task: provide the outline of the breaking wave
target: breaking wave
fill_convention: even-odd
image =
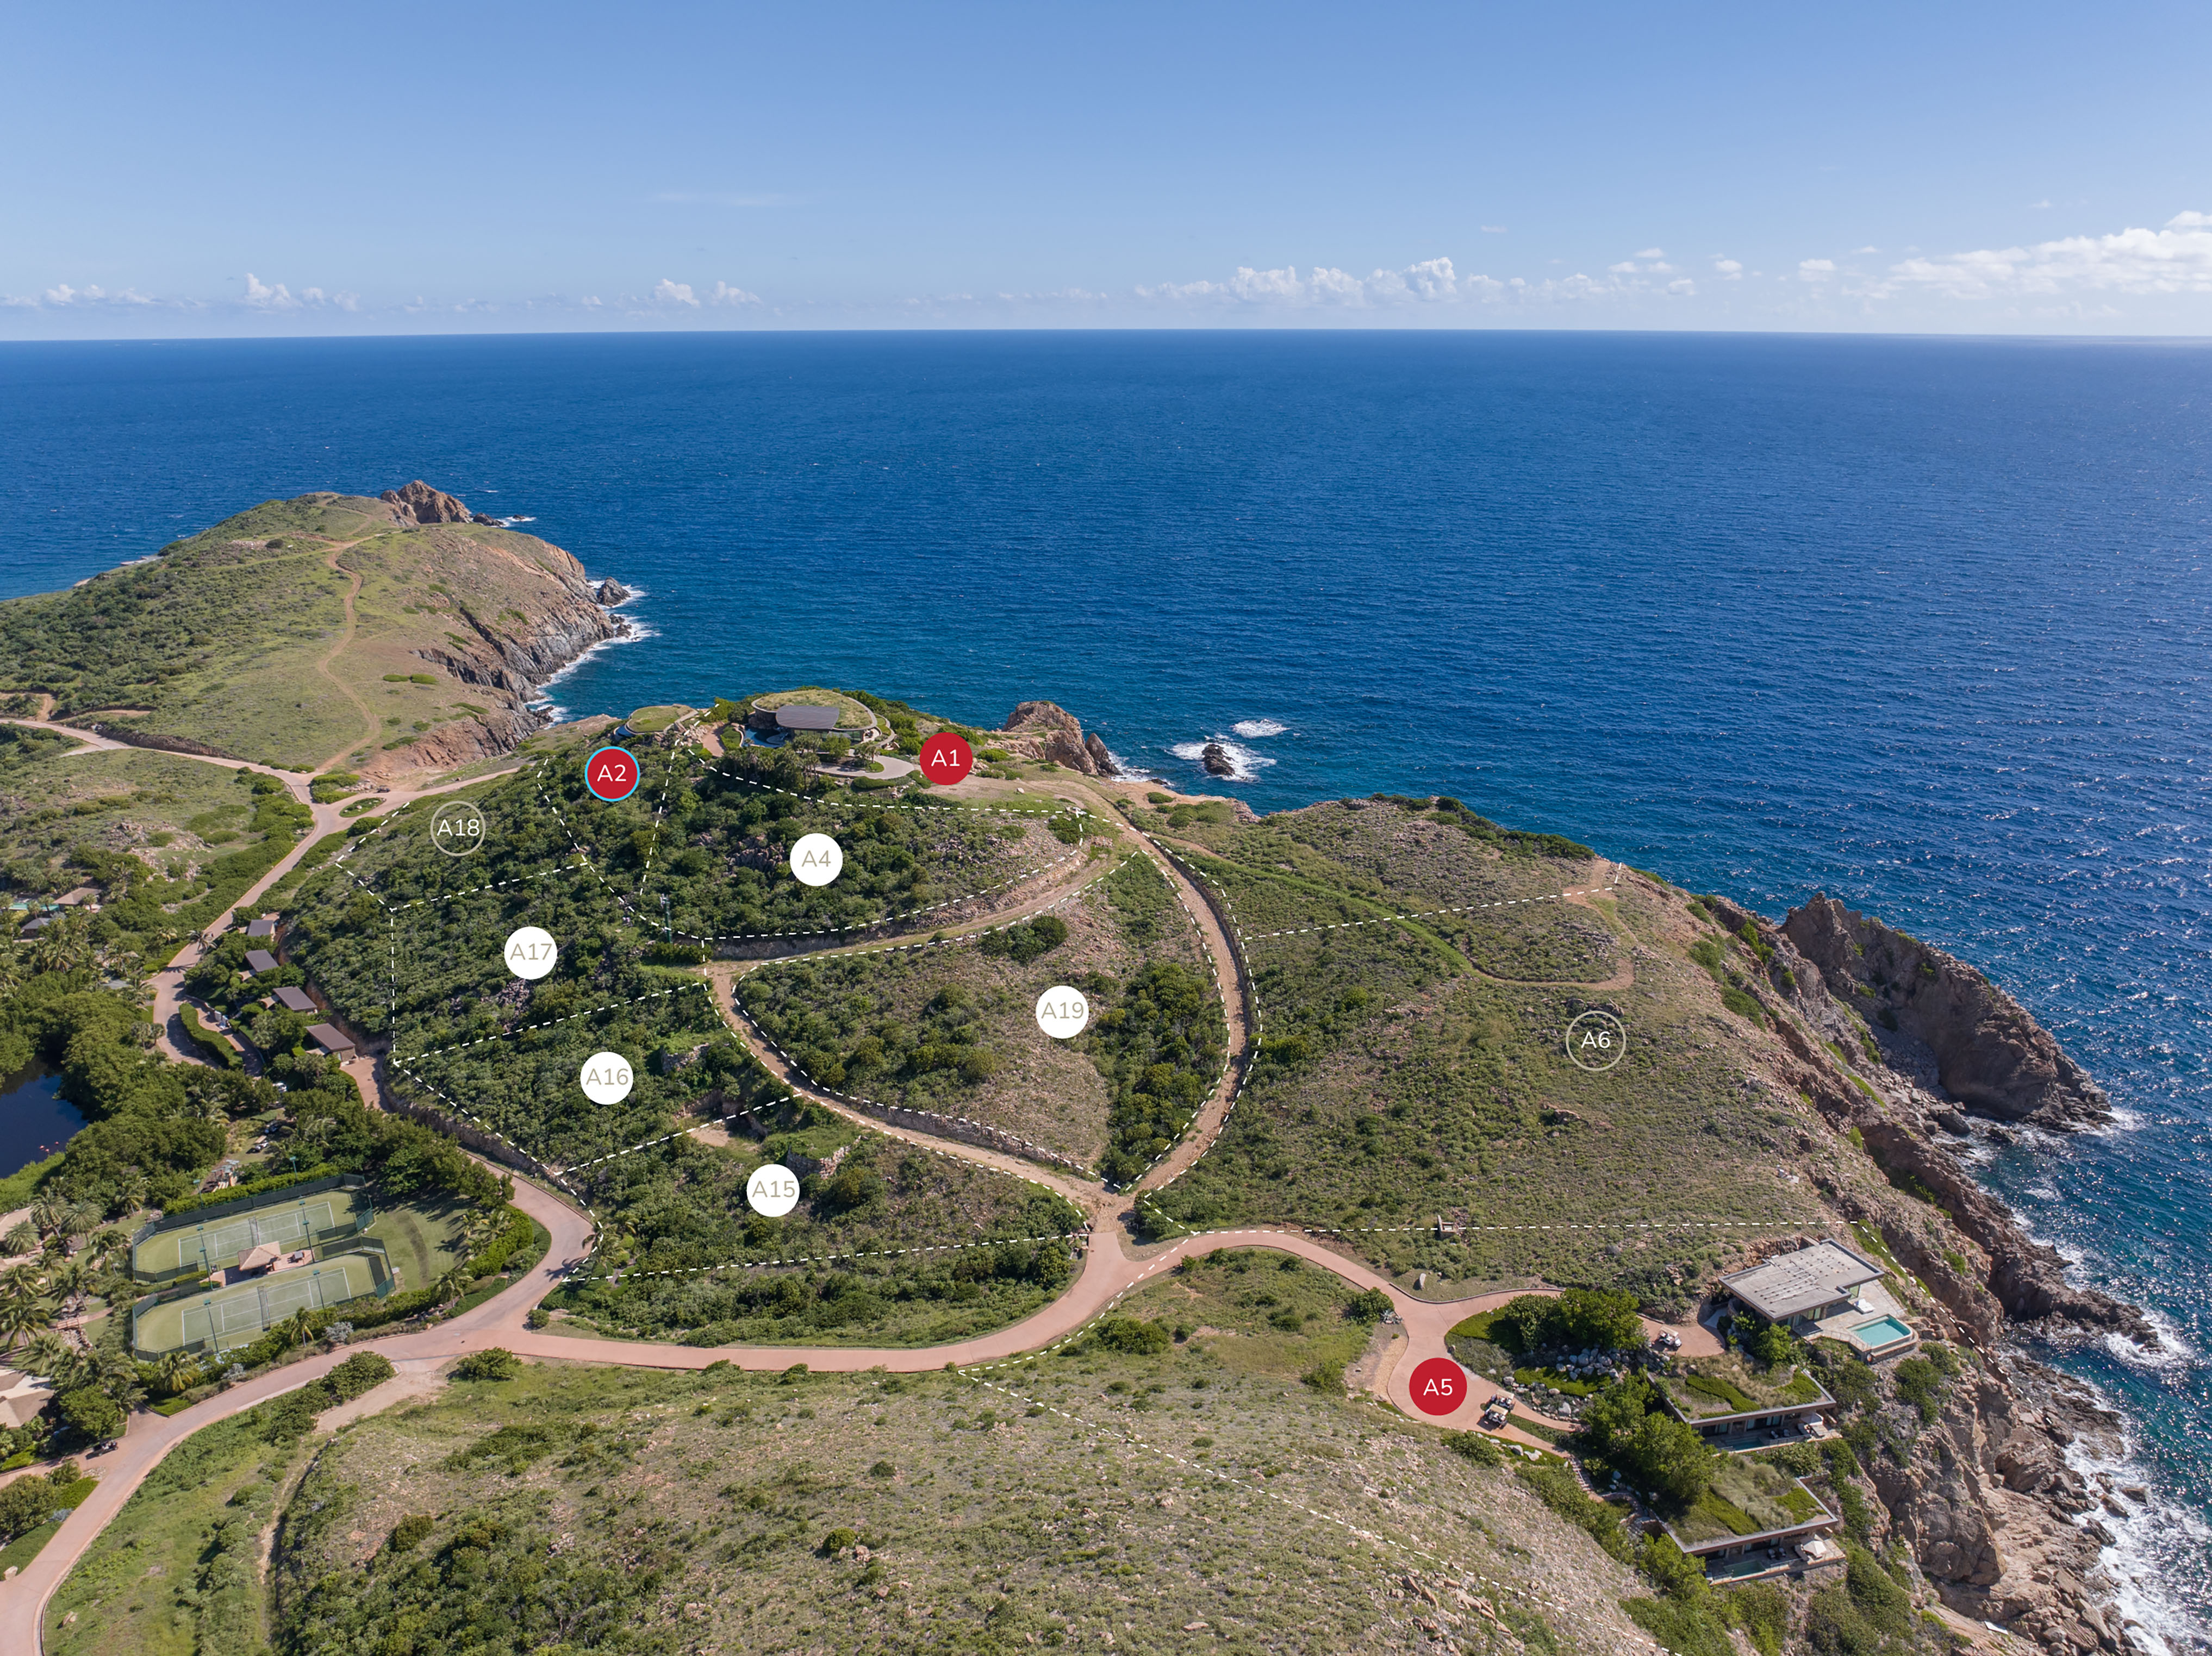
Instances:
[[[1219,779],[1249,782],[1255,779],[1260,769],[1275,763],[1274,759],[1257,754],[1237,743],[1222,737],[1214,737],[1211,743],[1205,741],[1186,742],[1172,745],[1169,750],[1174,756],[1195,763],[1202,762],[1206,747],[1218,744],[1231,767],[1229,777]]]
[[[1231,727],[1235,735],[1249,739],[1259,739],[1284,733],[1290,728],[1285,725],[1270,719],[1258,719],[1238,721]]]

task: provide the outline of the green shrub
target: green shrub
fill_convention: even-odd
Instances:
[[[430,1533],[434,1525],[434,1520],[428,1514],[410,1514],[402,1518],[387,1536],[386,1548],[396,1555],[410,1550]]]
[[[505,1381],[520,1373],[523,1366],[520,1358],[505,1349],[494,1347],[466,1355],[456,1364],[452,1372],[453,1379],[466,1381]]]
[[[1540,1463],[1516,1461],[1512,1470],[1553,1512],[1588,1532],[1608,1554],[1626,1563],[1633,1553],[1622,1526],[1622,1509],[1589,1496],[1565,1465],[1548,1459]]]
[[[1345,1315],[1353,1320],[1369,1323],[1377,1322],[1393,1310],[1393,1302],[1388,1294],[1378,1289],[1370,1289],[1354,1296],[1345,1307]]]
[[[1449,1449],[1480,1466],[1494,1468],[1504,1464],[1504,1457],[1495,1443],[1486,1435],[1477,1432],[1455,1432],[1447,1434],[1443,1441]]]
[[[1124,1317],[1109,1318],[1100,1325],[1093,1337],[1097,1344],[1109,1350],[1131,1355],[1155,1355],[1168,1350],[1173,1343],[1170,1331],[1161,1323]]]

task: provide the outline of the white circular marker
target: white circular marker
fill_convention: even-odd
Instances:
[[[754,1170],[746,1186],[746,1202],[754,1211],[770,1217],[786,1216],[793,1210],[799,1198],[799,1180],[797,1175],[781,1164],[770,1163]]]
[[[510,933],[505,943],[504,956],[507,968],[518,977],[532,981],[544,978],[553,970],[557,960],[557,946],[550,933],[536,926],[524,926]]]
[[[1566,1054],[1577,1066],[1593,1072],[1602,1072],[1613,1068],[1626,1053],[1626,1034],[1624,1023],[1616,1015],[1604,1010],[1593,1010],[1581,1014],[1568,1027],[1565,1040]]]
[[[1065,1040],[1081,1034],[1087,1025],[1090,1010],[1086,998],[1079,991],[1067,986],[1056,986],[1046,991],[1037,1000],[1035,1016],[1039,1029],[1051,1038]]]
[[[810,887],[823,887],[835,880],[842,870],[842,852],[834,838],[820,833],[810,833],[801,837],[793,846],[788,859],[793,876]]]
[[[488,829],[483,814],[477,805],[463,799],[441,802],[430,817],[429,831],[432,842],[442,853],[457,858],[471,854],[484,844]]]
[[[634,1083],[634,1071],[629,1060],[619,1053],[602,1051],[586,1060],[580,1072],[580,1083],[587,1098],[599,1105],[611,1105],[621,1102],[629,1095]]]

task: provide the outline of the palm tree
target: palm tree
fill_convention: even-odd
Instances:
[[[0,1351],[12,1350],[15,1345],[49,1326],[50,1313],[44,1302],[33,1297],[21,1297],[11,1294],[0,1301]]]
[[[456,1265],[447,1271],[439,1280],[435,1286],[442,1303],[457,1300],[465,1293],[471,1280],[460,1265]]]
[[[29,1222],[19,1223],[0,1238],[0,1254],[18,1258],[37,1251],[39,1240],[35,1229]]]
[[[21,986],[25,976],[22,961],[13,948],[0,950],[0,999],[11,995]]]
[[[50,1276],[47,1284],[48,1291],[58,1296],[65,1311],[71,1308],[71,1301],[76,1301],[76,1308],[82,1308],[82,1301],[92,1291],[94,1274],[83,1259],[73,1258],[64,1260]]]
[[[95,1355],[90,1365],[97,1378],[96,1382],[128,1412],[143,1400],[144,1394],[137,1364],[121,1350],[106,1350]]]
[[[147,1182],[142,1174],[134,1171],[125,1174],[115,1186],[109,1205],[109,1211],[125,1215],[133,1213],[146,1204]]]
[[[81,1362],[76,1353],[62,1336],[50,1330],[36,1334],[26,1349],[25,1361],[29,1364],[31,1371],[52,1380],[56,1392],[70,1389]]]
[[[278,1331],[294,1345],[303,1344],[313,1338],[313,1327],[311,1313],[304,1307],[279,1325]]]
[[[58,1196],[48,1196],[35,1203],[31,1210],[31,1220],[43,1237],[60,1232],[69,1204]]]
[[[89,919],[81,910],[65,910],[47,926],[32,947],[32,964],[40,972],[63,972],[73,970],[85,963],[91,953],[88,939]]]
[[[102,1216],[94,1204],[81,1198],[69,1203],[61,1216],[58,1228],[61,1234],[73,1240],[87,1236],[99,1226]]]
[[[197,1382],[200,1375],[199,1363],[180,1350],[168,1351],[159,1362],[158,1370],[163,1385],[172,1395],[179,1394]]]

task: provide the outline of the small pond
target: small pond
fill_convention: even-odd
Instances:
[[[26,1068],[0,1077],[0,1178],[57,1153],[86,1123],[77,1109],[59,1096],[60,1072],[36,1062]]]

